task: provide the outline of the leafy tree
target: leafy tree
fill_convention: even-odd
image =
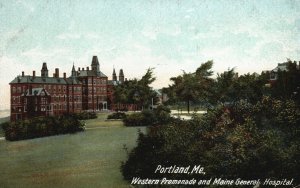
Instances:
[[[153,74],[153,69],[149,68],[145,74],[140,80],[136,79],[129,80],[124,82],[124,83],[117,85],[114,88],[114,99],[116,103],[121,104],[136,104],[140,106],[141,108],[148,107],[149,107],[153,98],[154,104],[158,101],[156,94],[152,89],[150,86],[155,80],[156,79]]]
[[[225,72],[218,75],[215,82],[213,86],[213,96],[210,101],[215,104],[219,102],[222,103],[233,103],[237,102],[241,100],[246,100],[252,103],[255,103],[262,98],[264,91],[264,85],[268,82],[264,77],[257,74],[246,74],[239,76],[234,71],[234,69],[231,69]]]
[[[204,102],[208,101],[208,100],[210,93],[210,89],[212,82],[213,84],[213,79],[210,78],[213,72],[211,70],[213,63],[213,61],[208,61],[200,66],[196,71],[197,72],[189,73],[183,72],[183,74],[176,77],[172,77],[170,80],[174,83],[168,87],[170,88],[163,89],[165,90],[167,94],[172,94],[168,97],[174,99],[170,99],[177,102],[180,101],[185,101],[187,105],[188,112],[189,114],[190,108],[190,102],[193,101],[200,101]]]

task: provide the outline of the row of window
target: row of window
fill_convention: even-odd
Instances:
[[[103,79],[94,79],[92,82],[92,80],[90,77],[89,79],[85,80],[87,79],[82,80],[82,83],[85,84],[92,84],[93,83],[94,85],[99,84],[105,84],[106,85],[107,84],[107,80]]]
[[[95,87],[93,88],[94,92],[94,93],[99,92],[106,92],[106,87]],[[89,87],[88,90],[89,93],[92,93],[92,87]],[[84,94],[87,90],[87,88],[83,88],[83,89]]]
[[[60,92],[58,93],[62,92],[64,93],[66,92],[66,88],[68,88],[64,85],[41,85],[36,87],[39,87],[47,89],[45,90],[51,93],[54,92],[52,93]],[[11,91],[13,94],[18,93],[24,93],[27,89],[27,87],[25,86],[20,86],[16,87],[12,87],[12,91]],[[74,87],[74,92],[81,92],[81,87]],[[69,90],[72,91],[73,89],[73,87],[69,87]]]

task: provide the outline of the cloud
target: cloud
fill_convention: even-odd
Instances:
[[[156,40],[158,33],[158,31],[154,29],[152,30],[146,30],[142,31],[142,35],[146,37],[147,38],[151,39],[152,40]]]
[[[31,60],[40,60],[47,59],[52,57],[61,56],[68,56],[68,55],[70,52],[70,50],[66,48],[60,48],[50,49],[52,50],[45,49],[45,50],[38,47],[36,47],[28,50],[22,53],[21,52],[21,56],[23,56],[29,58]]]
[[[163,35],[175,37],[181,34],[182,32],[181,27],[180,29],[179,25],[173,25],[175,26],[167,27],[156,27],[158,28],[152,27],[147,27],[142,30],[141,33],[143,36],[151,40],[156,40],[158,36],[159,35]]]
[[[63,33],[58,35],[55,37],[62,40],[73,39],[77,39],[81,38],[81,35],[80,34],[70,33]]]
[[[35,11],[35,7],[31,5],[28,1],[26,2],[25,2],[21,0],[19,0],[18,2],[17,0],[17,5],[19,5],[19,4],[23,6],[23,7],[31,12],[34,12]]]
[[[187,9],[186,12],[190,12],[188,13],[193,12],[196,10],[193,8],[189,8],[191,9]]]
[[[90,39],[97,39],[101,38],[101,36],[95,33],[88,33],[84,35],[85,38]]]

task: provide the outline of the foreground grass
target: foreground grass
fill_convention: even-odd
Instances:
[[[26,187],[30,188],[41,187],[49,188],[70,187],[129,187],[129,185],[124,181],[120,172],[120,162],[125,160],[127,156],[125,151],[123,150],[124,144],[130,149],[136,145],[137,133],[138,128],[132,127],[124,127],[121,121],[105,121],[107,114],[99,114],[98,119],[90,120],[85,121],[87,125],[86,131],[81,133],[56,136],[14,142],[0,141],[0,164],[1,170],[0,187]]]

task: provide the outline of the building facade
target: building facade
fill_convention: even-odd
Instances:
[[[76,71],[75,66],[72,67],[71,76],[67,77],[65,72],[61,78],[57,67],[52,77],[48,75],[47,63],[43,63],[40,76],[37,76],[35,71],[33,71],[32,75],[26,75],[22,71],[22,75],[18,76],[10,82],[11,100],[11,121],[14,121],[26,119],[38,116],[42,116],[59,115],[67,113],[78,113],[84,111],[95,111],[108,110],[109,106],[113,106],[113,86],[124,82],[124,74],[121,68],[118,81],[116,75],[112,80],[108,80],[108,77],[100,71],[100,65],[97,56],[93,56],[91,66],[92,67],[80,68]]]

